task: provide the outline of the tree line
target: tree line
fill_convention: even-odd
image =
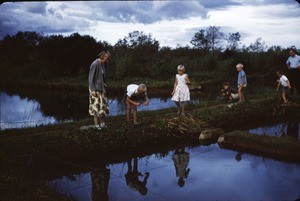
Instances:
[[[103,50],[110,50],[112,57],[108,64],[107,77],[112,80],[119,80],[138,77],[142,78],[145,77],[159,80],[173,78],[176,72],[176,67],[180,64],[185,65],[190,76],[195,79],[227,79],[235,75],[236,72],[234,67],[238,63],[243,63],[248,74],[258,75],[273,76],[278,68],[284,69],[288,53],[287,49],[277,46],[267,47],[260,37],[248,46],[242,45],[240,41],[241,37],[240,32],[225,34],[220,27],[212,26],[205,29],[202,29],[195,33],[190,42],[192,46],[177,46],[176,48],[164,47],[160,47],[159,42],[150,34],[146,34],[140,31],[133,31],[113,45],[105,41],[97,41],[91,36],[74,33],[68,36],[56,35],[46,35],[34,32],[19,32],[13,36],[7,35],[0,43],[0,60],[1,80],[24,80],[28,79],[45,80],[50,80],[60,78],[72,78],[76,77],[80,80],[86,80],[91,62],[95,59],[98,53]]]

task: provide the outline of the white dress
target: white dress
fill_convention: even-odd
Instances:
[[[189,101],[190,101],[190,94],[189,89],[186,83],[186,80],[187,74],[181,74],[183,75],[176,74],[177,84],[174,95],[172,97],[172,101],[180,102]]]

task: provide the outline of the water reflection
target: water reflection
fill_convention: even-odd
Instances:
[[[173,160],[176,172],[176,177],[178,177],[178,181],[177,183],[179,187],[183,187],[185,183],[185,180],[183,179],[187,179],[188,175],[190,171],[190,170],[188,167],[190,156],[185,150],[185,148],[183,148],[179,151],[177,148],[175,151],[172,157],[172,161]]]
[[[298,121],[288,121],[286,120],[281,123],[273,125],[260,127],[252,129],[249,129],[249,132],[254,134],[265,135],[270,136],[284,138],[282,137],[287,137],[300,140],[300,128],[299,124],[300,124]]]
[[[27,98],[22,98],[16,95],[11,96],[5,93],[0,92],[1,101],[0,109],[1,117],[0,125],[1,129],[14,128],[20,128],[26,126],[33,126],[52,123],[57,123],[56,119],[52,116],[46,116],[44,115],[40,105],[37,101],[31,100]]]
[[[146,195],[148,191],[147,186],[146,188],[147,181],[149,177],[149,172],[147,172],[143,175],[142,173],[138,171],[138,161],[137,157],[136,157],[132,159],[133,163],[133,167],[132,164],[131,160],[127,162],[128,168],[126,175],[125,173],[126,182],[127,186],[131,189],[135,191],[137,191],[142,195]],[[141,181],[139,178],[139,177],[143,177]]]
[[[75,180],[68,180],[67,177],[50,180],[49,185],[56,186],[57,189],[66,194],[75,196],[79,201],[86,201],[96,198],[103,200],[107,199],[111,201],[126,200],[136,201],[139,200],[171,200],[175,201],[190,200],[295,200],[299,197],[300,165],[281,162],[266,158],[259,157],[243,153],[237,153],[241,157],[236,160],[237,152],[233,151],[220,149],[217,145],[212,145],[208,146],[200,146],[171,151],[165,156],[155,154],[141,158],[134,157],[129,161],[109,165],[107,169],[103,172],[96,172],[97,178],[93,179],[94,173],[75,174]],[[184,184],[178,185],[178,179],[183,178]],[[92,174],[92,181],[88,178]],[[189,168],[193,170],[189,172]],[[92,192],[92,196],[88,193]]]
[[[106,168],[106,164],[102,164],[98,170],[92,170],[90,174],[91,174],[92,192],[92,201],[107,201],[108,199],[108,188],[110,177],[110,169]]]
[[[48,92],[28,91],[24,91],[16,93],[14,92],[6,92],[0,91],[1,99],[1,129],[14,128],[29,127],[38,125],[59,123],[67,121],[74,121],[87,118],[89,117],[88,112],[88,96],[84,93],[73,94]],[[150,106],[140,106],[138,110],[143,111],[157,110],[176,106],[169,96],[160,96],[158,97],[150,97]],[[110,114],[112,116],[125,114],[125,104],[122,94],[119,96],[109,96]],[[191,104],[199,103],[200,97],[193,94],[194,98]]]

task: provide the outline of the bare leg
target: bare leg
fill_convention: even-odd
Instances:
[[[183,115],[184,117],[185,113],[185,102],[181,102],[181,115]]]
[[[99,117],[100,125],[100,127],[103,127],[101,128],[105,127],[105,123],[104,118]]]
[[[130,123],[130,114],[131,106],[129,102],[127,100],[126,102],[126,118],[128,123]]]
[[[100,124],[100,120],[98,116],[95,115],[94,118],[94,122],[95,126],[98,126]]]
[[[285,92],[283,92],[282,95],[283,101],[285,105],[287,102],[287,100]]]
[[[133,121],[135,125],[137,122],[137,107],[135,106],[133,106]]]
[[[180,106],[180,102],[175,102],[178,110],[178,114],[180,115],[182,111],[181,110]]]
[[[240,86],[238,89],[239,101],[240,102],[244,101],[243,87],[244,86]]]

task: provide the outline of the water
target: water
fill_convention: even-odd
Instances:
[[[73,94],[44,92],[34,91],[10,92],[0,91],[1,101],[1,115],[0,124],[1,130],[12,128],[20,128],[51,124],[74,121],[89,117],[88,112],[88,96],[84,93]],[[170,96],[150,96],[150,106],[139,106],[138,111],[156,110],[173,107],[175,107],[175,103],[171,100]],[[125,106],[123,98],[123,94],[111,96],[109,96],[110,115],[121,115],[125,114]],[[191,104],[195,104],[200,102],[201,97],[199,93],[192,93],[191,95],[192,99]]]
[[[234,151],[221,149],[215,144],[208,146],[201,146],[169,151],[167,155],[154,154],[140,158],[133,158],[131,161],[99,166],[91,171],[84,171],[80,173],[73,173],[49,180],[48,184],[64,194],[73,196],[79,201],[87,201],[106,200],[115,201],[124,200],[137,201],[141,200],[170,201],[180,201],[185,200],[189,201],[206,200],[295,200],[300,197],[300,165],[281,162],[266,158],[240,153]],[[136,162],[136,169],[134,169],[134,162]]]
[[[264,135],[274,137],[280,137],[278,138],[287,137],[292,138],[300,140],[300,124],[299,120],[288,120],[290,121],[285,121],[281,123],[264,126],[262,126],[254,128],[248,130],[250,134],[251,133],[260,135]]]

